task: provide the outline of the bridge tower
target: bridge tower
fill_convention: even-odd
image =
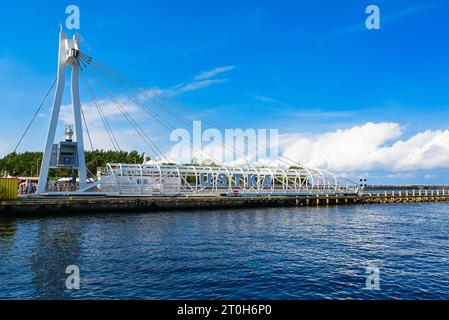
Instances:
[[[70,168],[78,170],[79,184],[79,192],[87,187],[87,177],[84,150],[83,133],[81,109],[79,90],[79,77],[80,67],[78,58],[80,51],[80,44],[81,40],[79,35],[75,34],[72,39],[68,38],[66,33],[61,26],[59,37],[59,48],[58,63],[57,84],[48,132],[37,190],[37,194],[44,194],[46,190],[49,173],[50,168]],[[54,145],[55,138],[65,86],[67,70],[71,71],[71,93],[72,107],[74,119],[74,131],[76,141],[64,141]]]

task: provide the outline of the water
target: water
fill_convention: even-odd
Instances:
[[[449,203],[421,204],[324,207],[318,208],[254,209],[207,212],[175,212],[167,213],[91,215],[34,219],[0,219],[0,299],[242,299],[449,299]],[[79,266],[81,273],[81,289],[73,291],[65,289],[66,269],[70,264]],[[380,268],[380,290],[366,290],[366,267],[371,265]]]

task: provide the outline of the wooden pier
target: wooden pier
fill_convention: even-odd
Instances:
[[[16,200],[0,202],[0,217],[11,216],[30,216],[35,217],[49,215],[84,214],[123,212],[148,212],[163,211],[231,209],[242,208],[287,207],[322,206],[376,204],[411,203],[449,201],[449,190],[430,190],[408,191],[386,191],[382,193],[368,193],[361,195],[339,195],[291,196],[237,197],[210,196],[172,197],[73,197],[23,198]]]

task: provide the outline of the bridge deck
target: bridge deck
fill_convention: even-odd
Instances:
[[[395,203],[430,202],[449,201],[449,194],[443,194],[413,195],[409,194],[366,194],[361,196],[355,195],[338,196],[334,195],[271,197],[222,197],[218,196],[202,197],[74,197],[70,198],[66,197],[33,199],[20,199],[12,201],[1,201],[0,206],[0,216],[33,216],[79,214],[105,213],[120,212],[146,212],[180,210],[246,208],[320,206],[339,205],[370,204]]]

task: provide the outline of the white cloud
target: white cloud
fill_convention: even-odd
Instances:
[[[371,177],[375,174],[382,172],[382,179],[398,179],[413,178],[412,172],[425,171],[424,179],[433,179],[432,170],[449,169],[449,130],[423,131],[405,139],[402,138],[406,130],[397,123],[367,123],[363,125],[321,134],[307,135],[297,133],[280,135],[279,140],[279,147],[284,156],[309,167],[324,169],[338,173],[341,177]],[[217,159],[221,159],[222,146],[214,142],[204,147],[205,153],[217,155]],[[252,156],[233,161],[227,165],[259,165],[263,161],[256,162]],[[272,165],[286,166],[285,161],[274,161]],[[188,161],[185,153],[182,159],[173,159],[180,161]]]
[[[136,131],[126,119],[122,113],[112,101],[100,100],[99,103],[106,119],[121,149],[126,150],[136,150],[149,151],[147,146]],[[95,149],[114,150],[114,147],[96,107],[94,102],[90,101],[82,104],[83,111],[85,116],[89,132]],[[154,136],[148,133],[153,132],[152,128],[146,127],[142,119],[149,117],[141,108],[129,101],[117,99],[126,111],[142,129],[146,133],[154,140]],[[73,125],[73,113],[71,105],[63,105],[61,108],[60,118],[65,125]],[[84,130],[84,143],[86,151],[91,149],[86,130]],[[85,126],[84,121],[81,125]]]
[[[216,84],[224,83],[229,80],[224,78],[216,79],[210,79],[219,74],[233,70],[236,67],[232,66],[227,67],[222,67],[216,68],[212,70],[203,72],[194,77],[192,81],[188,83],[183,83],[175,85],[166,89],[157,88],[146,89],[144,94],[139,95],[140,99],[144,100],[153,98],[157,99],[160,94],[167,97],[174,97],[181,94],[198,90],[206,88]]]
[[[174,86],[167,90],[163,90],[167,95],[172,96],[176,96],[176,95],[201,89],[203,89],[215,84],[224,83],[228,81],[227,79],[211,79],[220,74],[234,70],[236,66],[228,66],[226,67],[220,67],[212,69],[213,70],[203,72],[194,77],[193,81],[187,84],[181,84]]]
[[[199,81],[209,79],[215,77],[216,75],[231,71],[235,69],[235,66],[226,66],[224,67],[218,67],[208,71],[203,72],[194,77],[194,81]]]
[[[259,95],[254,95],[254,99],[258,101],[263,102],[271,103],[284,105],[285,104],[277,100],[267,96]]]
[[[379,170],[395,172],[419,170],[427,170],[449,168],[449,130],[427,131],[421,132],[405,140],[397,140],[404,134],[404,130],[398,123],[366,123],[365,125],[353,127],[349,129],[311,136],[305,136],[296,134],[280,136],[280,145],[284,147],[284,156],[309,166],[332,170],[337,172],[370,171]]]
[[[197,90],[201,89],[206,88],[214,84],[216,84],[223,83],[229,81],[226,79],[211,79],[209,80],[196,81],[181,87],[178,89],[178,93],[183,93]]]
[[[108,121],[114,120],[121,119],[125,120],[124,116],[114,102],[105,100],[99,100],[99,104],[104,115]],[[82,103],[83,111],[89,126],[101,121],[101,118],[94,102],[92,101],[86,103]],[[67,105],[62,105],[61,108],[60,118],[66,125],[73,124],[73,114],[72,105],[71,104]],[[130,114],[136,113],[140,111],[137,105],[134,104],[127,101],[119,101],[125,111]]]

